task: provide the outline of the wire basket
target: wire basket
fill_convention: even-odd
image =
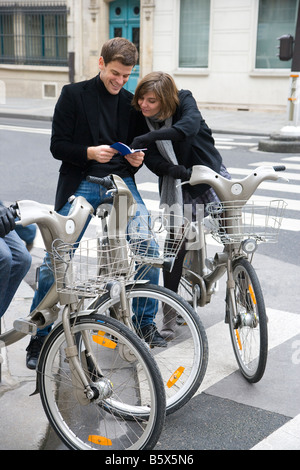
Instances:
[[[211,217],[210,231],[214,239],[223,244],[239,243],[246,239],[250,238],[254,239],[258,242],[263,242],[276,243],[282,222],[284,212],[287,205],[284,200],[272,200],[267,203],[264,201],[253,200],[249,201],[227,201],[220,203],[208,203],[207,210]]]
[[[156,264],[160,265],[167,262],[168,260],[175,259],[184,240],[187,234],[190,224],[187,218],[181,216],[177,216],[173,214],[152,214],[149,216],[136,216],[130,219],[127,230],[131,254],[134,258],[136,262],[145,263]]]
[[[57,240],[53,243],[52,250],[52,257],[55,273],[57,293],[76,293],[86,297],[93,297],[106,291],[110,282],[118,280],[123,280],[127,281],[133,276],[134,270],[134,261],[129,255],[129,251],[126,240],[118,239],[112,247],[107,245],[99,238],[94,238],[81,241],[73,244],[67,243]]]
[[[107,237],[100,237],[83,240],[74,244],[66,243],[60,240],[54,240],[52,247],[52,260],[55,273],[57,292],[62,293],[77,293],[87,297],[92,297],[107,291],[109,283],[116,281],[132,282],[142,278],[147,278],[146,274],[152,266],[161,267],[172,260],[172,266],[184,238],[189,225],[187,220],[173,216],[163,216],[159,215],[151,218],[139,216],[130,219],[128,225],[126,234],[120,235],[116,233],[110,235],[108,243]],[[140,268],[147,265],[147,269]]]

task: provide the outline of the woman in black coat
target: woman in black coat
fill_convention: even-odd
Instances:
[[[162,72],[152,72],[144,77],[138,84],[133,101],[133,105],[137,112],[135,131],[136,136],[131,144],[132,148],[147,148],[144,162],[149,169],[159,177],[160,206],[177,214],[182,213],[184,207],[192,208],[192,217],[197,218],[196,209],[205,206],[208,202],[219,201],[213,189],[207,185],[200,185],[192,186],[188,184],[178,186],[179,182],[189,180],[192,167],[196,165],[206,165],[221,175],[230,179],[230,176],[222,162],[222,158],[215,146],[211,131],[204,120],[190,91],[186,90],[178,90],[172,76]],[[183,248],[180,252],[171,274],[164,271],[164,282],[165,286],[177,292],[182,270],[182,265],[186,251],[183,243]],[[161,335],[171,340],[174,336],[175,320],[168,319],[168,325],[162,330]]]

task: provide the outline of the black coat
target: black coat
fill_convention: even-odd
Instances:
[[[99,110],[101,105],[97,85],[98,76],[90,80],[64,86],[55,108],[53,120],[51,143],[50,149],[54,158],[62,161],[55,200],[55,210],[59,210],[76,190],[86,175],[88,163],[87,156],[87,147],[99,145]],[[127,142],[128,127],[132,110],[131,104],[132,94],[123,88],[119,94],[118,116],[117,129],[118,141]],[[107,164],[101,164],[103,170],[107,174],[113,173],[123,176],[133,175],[137,169],[133,167],[122,157],[116,156]],[[106,142],[111,145],[114,142]]]

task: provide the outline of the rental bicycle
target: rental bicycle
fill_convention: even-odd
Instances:
[[[8,347],[28,334],[35,335],[38,328],[42,329],[58,320],[62,308],[61,320],[52,330],[44,343],[37,366],[37,390],[40,394],[44,409],[50,423],[60,438],[70,449],[87,450],[93,449],[100,450],[153,449],[161,433],[165,416],[165,393],[160,372],[148,349],[140,339],[122,323],[106,316],[97,314],[93,311],[84,309],[84,297],[59,291],[55,282],[40,304],[27,317],[16,320],[12,329],[0,335],[0,346]],[[53,244],[58,238],[72,244],[77,240],[93,210],[92,206],[81,196],[73,201],[71,216],[62,216],[42,204],[32,201],[18,201],[12,210],[24,226],[34,222],[39,226],[47,252],[51,253]],[[63,260],[55,260],[58,273],[64,264]]]
[[[101,205],[96,212],[94,223],[99,222],[99,234],[94,238],[84,239],[78,243],[70,244],[60,240],[55,241],[52,251],[57,283],[57,290],[61,293],[80,295],[86,299],[90,298],[87,309],[98,314],[110,316],[123,323],[143,338],[149,347],[162,375],[166,396],[166,412],[169,414],[179,409],[193,396],[202,382],[206,371],[208,359],[208,349],[206,333],[200,319],[189,304],[175,293],[159,285],[151,285],[147,280],[147,270],[152,267],[171,269],[177,252],[188,229],[188,221],[180,220],[176,226],[176,232],[174,237],[174,217],[167,214],[151,218],[136,215],[135,201],[123,180],[115,175],[103,178],[88,177],[89,181],[103,185],[111,196],[110,206]],[[150,315],[154,320],[157,328],[160,332],[166,319],[179,315],[183,320],[176,333],[176,337],[164,347],[153,346],[151,339],[142,334],[141,325],[145,315]],[[111,276],[114,282],[106,282]]]
[[[280,178],[278,172],[286,170],[284,166],[259,167],[243,179],[225,179],[206,166],[194,166],[189,184],[208,184],[214,189],[221,203],[209,203],[206,207],[208,216],[192,223],[190,240],[183,263],[182,276],[178,292],[192,304],[195,310],[208,304],[216,290],[216,283],[227,272],[225,320],[228,324],[235,356],[242,375],[251,383],[261,380],[265,370],[268,352],[268,340],[267,319],[263,295],[257,275],[251,263],[258,244],[267,242],[276,243],[286,203],[282,200],[270,200],[268,204],[256,198],[251,198],[258,186],[265,180],[276,180]],[[207,236],[211,236],[223,246],[223,251],[216,253],[214,257],[208,259],[207,250]]]

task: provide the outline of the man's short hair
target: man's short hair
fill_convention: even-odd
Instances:
[[[101,54],[103,58],[105,64],[114,61],[118,61],[126,66],[135,66],[138,60],[138,52],[136,46],[131,42],[125,38],[120,37],[116,37],[107,41],[102,47]]]

